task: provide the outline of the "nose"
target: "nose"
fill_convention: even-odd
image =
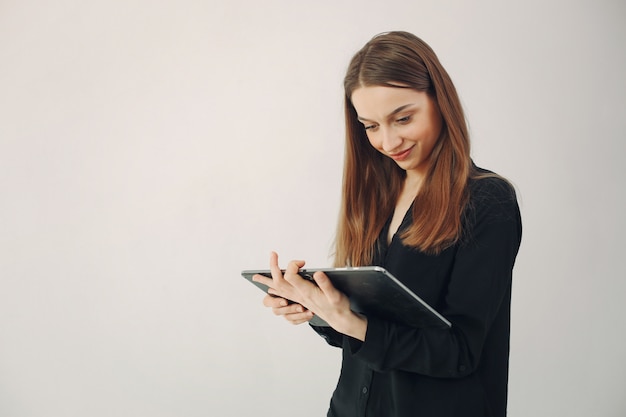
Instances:
[[[391,128],[381,129],[382,148],[385,152],[390,153],[399,147],[402,143],[402,138]]]

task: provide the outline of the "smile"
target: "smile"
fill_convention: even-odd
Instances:
[[[413,148],[413,147],[401,152],[392,154],[389,154],[389,158],[390,157],[396,161],[401,161],[407,158],[408,156],[411,152]]]

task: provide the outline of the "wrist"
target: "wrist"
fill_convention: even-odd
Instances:
[[[344,321],[342,324],[341,329],[335,329],[342,333],[353,338],[361,341],[365,341],[365,337],[366,335],[368,322],[366,316],[350,311],[350,314],[346,316]]]

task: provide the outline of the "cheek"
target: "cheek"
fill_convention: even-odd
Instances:
[[[435,141],[438,139],[440,132],[440,125],[436,123],[429,123],[427,124],[417,125],[410,130],[410,132],[407,131],[407,137],[411,139],[411,140],[423,142],[427,144]]]
[[[427,127],[422,124],[417,124],[417,123],[406,127],[401,133],[402,138],[414,142],[420,142],[424,140],[429,135]]]

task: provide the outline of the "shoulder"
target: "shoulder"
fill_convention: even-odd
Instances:
[[[517,201],[515,189],[509,181],[493,172],[482,168],[475,167],[474,173],[468,183],[469,196],[470,205],[475,206],[480,206],[485,205],[489,206],[494,204],[499,205],[513,205],[517,206]]]
[[[491,171],[481,168],[475,167],[474,173],[468,182],[469,200],[466,212],[466,221],[475,224],[481,222],[493,223],[496,222],[509,222],[521,226],[521,218],[515,190],[511,183],[506,179]]]

